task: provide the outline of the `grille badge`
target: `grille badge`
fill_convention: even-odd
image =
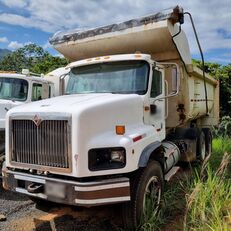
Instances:
[[[36,126],[39,127],[39,125],[40,125],[42,121],[38,116],[39,115],[35,115],[32,121],[33,121]]]

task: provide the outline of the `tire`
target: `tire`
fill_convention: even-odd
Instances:
[[[44,199],[39,198],[31,196],[29,196],[29,199],[35,203],[37,205],[41,205],[42,206],[47,204],[48,202]]]
[[[211,129],[206,128],[204,130],[203,128],[204,135],[205,133],[205,138],[206,152],[206,156],[211,155],[212,153],[212,134],[210,130]]]
[[[35,203],[35,208],[36,208],[43,211],[49,211],[51,207],[57,206],[58,205],[54,202],[48,201],[44,199],[31,196],[29,196],[29,198],[31,201]]]
[[[206,154],[206,149],[205,134],[203,131],[200,131],[198,136],[197,143],[197,159],[199,162],[203,162],[206,157],[207,153]]]
[[[150,161],[146,167],[138,170],[134,177],[132,177],[131,182],[131,201],[124,204],[122,208],[123,222],[125,228],[132,230],[137,228],[144,220],[146,216],[147,212],[153,211],[153,213],[159,209],[162,195],[163,191],[163,186],[164,182],[163,178],[163,174],[161,166],[157,161]]]

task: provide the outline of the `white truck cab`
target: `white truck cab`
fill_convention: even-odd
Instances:
[[[32,102],[43,99],[52,97],[54,94],[54,84],[51,82],[39,77],[23,75],[24,74],[4,73],[0,73],[0,129],[5,129],[5,116],[7,112],[12,108],[19,105],[26,103]]]

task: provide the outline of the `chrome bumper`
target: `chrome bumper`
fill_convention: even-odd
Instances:
[[[121,203],[121,202],[130,201],[130,187],[129,178],[123,177],[104,180],[85,182],[79,182],[71,180],[65,180],[56,178],[52,178],[24,173],[20,173],[3,168],[2,172],[3,178],[3,187],[7,190],[15,191],[26,195],[43,199],[59,203],[82,206],[88,207],[106,204]],[[31,193],[28,189],[32,183],[41,186],[41,190],[35,193]],[[59,192],[55,189],[53,189],[53,196],[52,193],[52,186],[57,187]],[[51,189],[48,194],[48,184]],[[64,191],[61,194],[60,190]]]

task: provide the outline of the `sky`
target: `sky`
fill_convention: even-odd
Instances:
[[[231,0],[177,0],[117,0],[0,0],[0,48],[6,48],[12,50],[17,49],[29,43],[36,43],[54,55],[59,55],[49,44],[49,39],[55,32],[78,28],[80,30],[119,22],[158,12],[164,9],[173,7],[179,5],[192,14],[206,62],[216,62],[225,65],[231,63]],[[193,58],[200,59],[199,51],[195,41],[195,39],[189,19],[185,15],[185,23],[181,26],[188,36],[191,53]]]

